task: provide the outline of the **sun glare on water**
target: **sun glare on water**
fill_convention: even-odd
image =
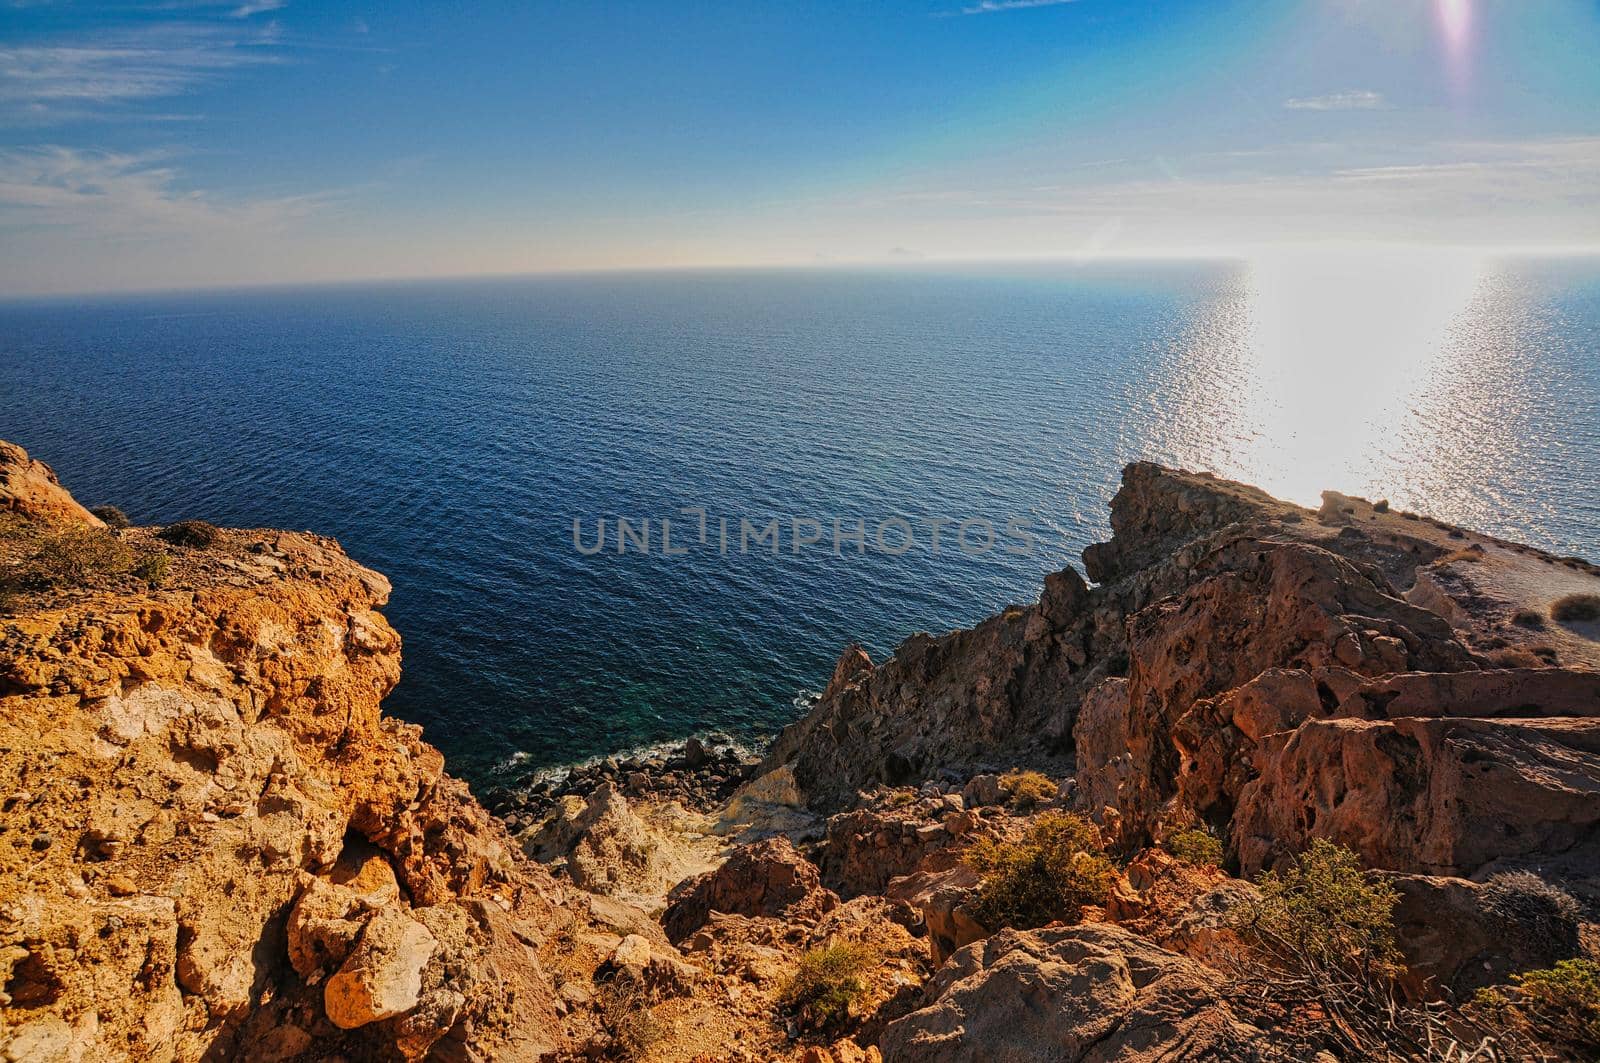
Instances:
[[[1398,253],[1381,255],[1329,254],[1259,258],[1249,272],[1249,338],[1244,369],[1249,384],[1239,409],[1251,438],[1242,455],[1276,493],[1302,501],[1314,501],[1325,487],[1368,483],[1443,368],[1440,361],[1451,324],[1467,309],[1482,274],[1483,262],[1454,254]]]
[[[1167,413],[1154,433],[1172,461],[1254,483],[1279,496],[1314,506],[1326,488],[1419,504],[1448,502],[1454,511],[1471,512],[1473,503],[1460,493],[1462,478],[1517,453],[1507,410],[1520,399],[1504,343],[1484,344],[1480,318],[1504,319],[1509,308],[1485,303],[1497,283],[1491,262],[1465,252],[1389,251],[1280,253],[1259,256],[1243,268],[1207,320],[1200,323],[1169,366],[1168,384],[1153,402]],[[1491,406],[1506,416],[1485,417]]]

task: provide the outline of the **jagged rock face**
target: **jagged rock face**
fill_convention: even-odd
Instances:
[[[894,785],[929,777],[942,767],[967,766],[998,757],[1017,746],[1018,737],[1049,748],[1067,736],[1094,642],[1120,639],[1120,630],[1100,631],[1081,578],[1069,569],[1048,578],[1043,599],[1031,607],[1010,609],[970,629],[937,638],[917,634],[900,646],[892,660],[872,669],[859,649],[848,650],[818,705],[804,719],[786,729],[758,770],[758,776],[787,766],[814,809],[838,809],[850,803],[859,788],[874,783]]]
[[[446,1033],[485,1052],[513,1042],[546,1052],[559,1046],[562,1031],[534,949],[550,924],[561,894],[543,871],[524,859],[413,728],[382,716],[378,705],[398,679],[400,640],[378,611],[390,586],[325,539],[296,533],[225,531],[216,546],[177,558],[178,577],[164,590],[78,592],[65,605],[17,606],[0,623],[0,987],[0,1053],[40,1060],[286,1059],[314,1042],[364,1058],[416,1058]],[[65,491],[18,491],[17,468],[40,483],[37,464],[11,462],[4,487],[12,510],[56,521],[81,520]],[[521,953],[502,985],[479,959]]]
[[[1221,977],[1215,972],[1113,926],[1083,926],[1023,932],[1008,930],[959,951],[924,988],[929,1005],[889,1025],[880,1042],[886,1063],[1026,1063],[1046,1059],[1064,1063],[1149,1060],[1286,1061],[1298,1058],[1265,1032],[1241,1020],[1223,999]]]
[[[1129,466],[1112,508],[1113,539],[1084,555],[1093,589],[1067,571],[1048,578],[1041,601],[939,639],[916,636],[874,669],[852,654],[808,718],[786,732],[763,767],[787,767],[814,808],[846,808],[860,785],[907,781],[1013,762],[1018,751],[1076,756],[1076,803],[1129,848],[1199,820],[1218,830],[1247,873],[1269,866],[1319,836],[1341,841],[1378,866],[1417,874],[1476,875],[1507,863],[1562,860],[1599,879],[1592,847],[1600,773],[1594,674],[1600,667],[1600,643],[1584,624],[1560,620],[1557,600],[1600,592],[1600,569],[1329,492],[1318,512],[1273,500],[1254,488],[1141,463]]]

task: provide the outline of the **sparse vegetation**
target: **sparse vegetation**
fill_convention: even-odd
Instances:
[[[121,575],[132,569],[135,559],[132,550],[111,533],[103,529],[83,527],[65,530],[44,536],[32,554],[19,567],[12,580],[17,588],[48,589],[81,586],[99,577]]]
[[[1224,848],[1220,839],[1208,831],[1198,828],[1192,828],[1175,833],[1166,840],[1165,847],[1172,856],[1188,863],[1200,866],[1220,866],[1224,856]]]
[[[89,512],[102,521],[111,529],[124,529],[131,526],[130,520],[120,508],[112,505],[104,505],[90,508]]]
[[[1573,594],[1559,599],[1551,606],[1551,617],[1557,621],[1564,623],[1585,623],[1600,620],[1600,595]]]
[[[1056,920],[1077,922],[1085,906],[1104,903],[1117,876],[1115,865],[1105,856],[1097,828],[1077,815],[1066,813],[1046,813],[1033,822],[1023,838],[1014,842],[983,839],[968,852],[966,862],[983,876],[974,913],[977,919],[992,930],[1004,927],[1034,928]]]
[[[596,998],[597,1009],[601,1021],[611,1038],[611,1055],[622,1060],[636,1060],[644,1058],[648,1052],[663,1036],[663,1030],[651,1010],[648,994],[643,986],[633,980],[616,979],[603,983]]]
[[[1600,965],[1585,959],[1568,959],[1559,962],[1552,968],[1525,972],[1512,976],[1512,986],[1479,991],[1472,1003],[1472,1010],[1492,1016],[1496,1020],[1539,1040],[1559,1045],[1571,1051],[1575,1058],[1600,1059]]]
[[[794,1010],[803,1027],[819,1031],[836,1029],[846,1022],[868,989],[864,976],[878,958],[867,946],[854,943],[837,943],[807,951],[800,958],[797,969],[781,991],[780,1000],[785,1006]]]
[[[1058,792],[1058,786],[1040,772],[1028,770],[1014,770],[999,777],[999,785],[1009,804],[1025,809],[1035,807],[1055,798]]]
[[[141,558],[134,570],[134,574],[145,581],[152,589],[159,588],[165,584],[170,566],[170,556],[163,552],[147,554]]]
[[[1353,977],[1367,984],[1396,973],[1399,953],[1395,940],[1393,912],[1399,896],[1393,886],[1364,872],[1354,851],[1320,838],[1284,872],[1267,872],[1258,882],[1261,899],[1246,910],[1244,928],[1265,951],[1289,967],[1313,975]]]
[[[1547,626],[1543,615],[1533,609],[1521,609],[1516,611],[1512,618],[1512,623],[1520,627],[1532,630],[1542,630]]]
[[[1581,911],[1578,902],[1570,894],[1529,871],[1515,871],[1497,874],[1488,880],[1483,896],[1484,906],[1504,924],[1506,933],[1518,935],[1549,955],[1569,954],[1577,950]]]
[[[157,533],[157,537],[174,545],[201,549],[208,548],[216,543],[220,537],[220,531],[216,526],[204,521],[196,520],[187,520],[168,525]]]
[[[1243,910],[1239,930],[1257,946],[1257,954],[1235,965],[1236,990],[1244,1000],[1268,1001],[1285,1010],[1320,1012],[1330,1020],[1327,1029],[1354,1059],[1413,1059],[1430,1063],[1497,1063],[1542,1058],[1524,1033],[1481,1008],[1463,1010],[1447,1002],[1406,1004],[1395,980],[1402,971],[1392,918],[1399,894],[1389,883],[1363,870],[1351,849],[1318,839],[1288,870],[1264,875],[1258,882],[1261,900]]]

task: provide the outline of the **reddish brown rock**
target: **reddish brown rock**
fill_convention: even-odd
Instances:
[[[1548,859],[1585,852],[1592,867],[1600,867],[1594,839],[1600,820],[1600,717],[1508,719],[1406,717],[1388,721],[1337,719],[1309,721],[1297,729],[1269,737],[1257,755],[1260,777],[1243,788],[1234,822],[1234,842],[1243,870],[1249,875],[1306,846],[1313,837],[1331,838],[1354,849],[1369,866],[1467,877],[1494,861],[1509,858]]]
[[[777,836],[739,848],[721,867],[688,880],[673,889],[661,923],[670,939],[679,943],[705,924],[713,912],[759,917],[775,917],[796,923],[813,922],[838,904],[837,896],[822,886],[817,867],[798,853],[786,837]]]

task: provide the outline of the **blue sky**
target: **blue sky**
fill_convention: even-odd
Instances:
[[[34,0],[0,8],[0,292],[15,293],[541,270],[1013,257],[1236,253],[1277,245],[1400,243],[1540,248],[1600,245],[1600,9],[1592,0],[1310,0],[1173,2],[1005,0],[690,3],[318,4],[297,0],[91,4]]]

